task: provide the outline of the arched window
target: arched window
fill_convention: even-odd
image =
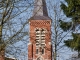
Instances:
[[[38,57],[37,60],[43,60],[43,58],[42,57]]]

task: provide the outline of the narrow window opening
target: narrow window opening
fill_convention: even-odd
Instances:
[[[42,49],[42,54],[44,54],[44,49]]]
[[[38,49],[36,49],[36,54],[38,54]]]

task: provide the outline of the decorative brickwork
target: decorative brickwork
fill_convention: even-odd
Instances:
[[[51,20],[31,20],[29,21],[30,23],[30,41],[28,45],[28,60],[52,60],[52,54],[51,41]]]

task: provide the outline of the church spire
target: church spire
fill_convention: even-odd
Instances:
[[[34,0],[34,5],[33,16],[48,16],[46,4],[45,0]]]

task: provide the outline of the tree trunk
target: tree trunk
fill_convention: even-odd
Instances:
[[[0,42],[2,42],[2,25],[0,25]]]
[[[4,60],[5,58],[5,45],[2,39],[2,25],[3,27],[2,22],[0,22],[0,60]]]
[[[53,54],[54,56],[54,60],[58,60],[56,59],[57,53],[56,48],[56,44],[55,44],[54,54]]]
[[[56,60],[56,53],[54,53],[54,60]]]

